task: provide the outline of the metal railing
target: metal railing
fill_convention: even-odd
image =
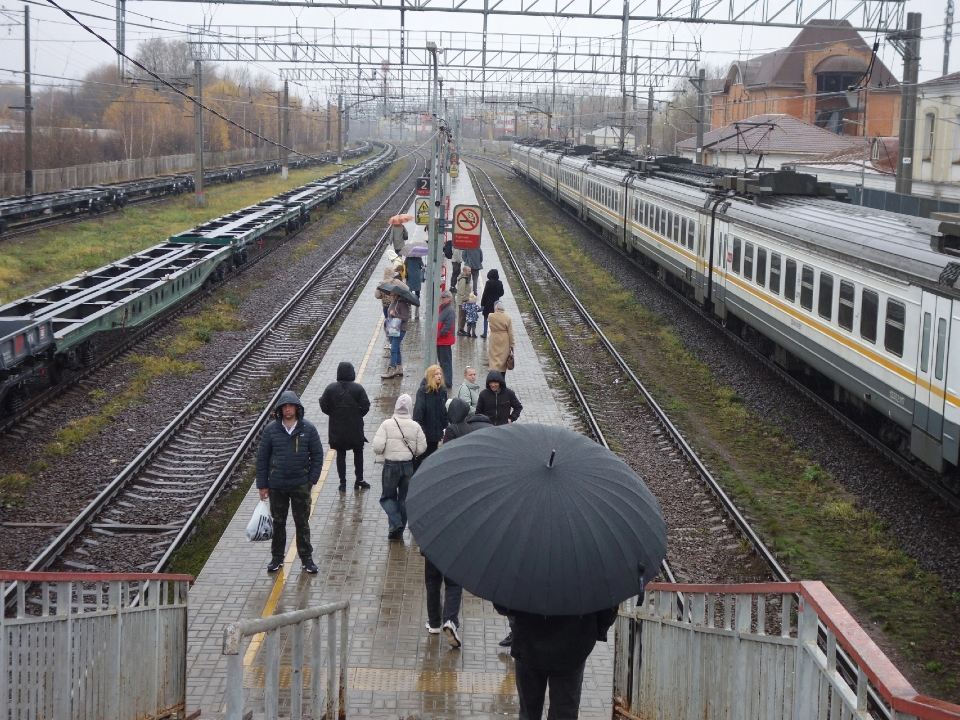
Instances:
[[[0,612],[0,716],[3,720],[76,719],[136,720],[154,717],[186,717],[187,589],[194,579],[187,575],[0,572],[0,588],[13,582],[17,600],[8,617]]]
[[[649,584],[644,603],[637,607],[622,606],[615,628],[614,679],[614,719],[686,720],[693,717],[739,720],[747,718],[806,720],[833,718],[871,718],[867,692],[873,688],[895,720],[960,720],[960,707],[919,695],[821,581],[735,585]],[[844,670],[837,661],[841,647],[852,663],[852,671]],[[680,592],[686,597],[681,610],[676,598]]]
[[[243,639],[251,636],[264,634],[263,646],[265,651],[264,714],[265,720],[277,720],[280,698],[280,675],[281,631],[290,627],[290,679],[289,718],[303,718],[303,699],[305,643],[307,632],[306,623],[313,620],[310,636],[310,670],[311,719],[345,720],[347,697],[346,693],[348,664],[347,645],[349,601],[341,601],[314,608],[301,610],[265,618],[241,621],[224,627],[222,654],[228,657],[228,668],[226,694],[227,720],[241,720],[243,716]],[[322,631],[321,617],[327,617],[327,682],[324,714],[322,686],[323,667]],[[337,666],[336,616],[340,613],[339,672]]]

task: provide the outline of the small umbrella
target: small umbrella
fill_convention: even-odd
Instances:
[[[401,250],[399,254],[403,256],[412,257],[426,257],[428,253],[428,246],[421,241],[414,241],[406,244]]]
[[[645,582],[653,579],[666,553],[666,529],[659,503],[637,474],[609,450],[579,434],[560,427],[534,424],[515,424],[476,431],[432,454],[412,478],[406,504],[411,529],[423,553],[440,571],[472,593],[510,609],[544,615],[575,615],[610,608],[639,593],[641,564]]]
[[[376,288],[384,292],[397,294],[399,296],[405,301],[414,306],[420,306],[420,300],[406,287],[391,283],[383,283]]]
[[[393,225],[401,225],[407,222],[413,221],[413,216],[409,214],[400,214],[393,216],[388,219],[388,224]]]

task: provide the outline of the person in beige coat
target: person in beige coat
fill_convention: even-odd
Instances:
[[[413,401],[409,394],[401,394],[395,403],[395,414],[380,425],[373,442],[373,452],[384,457],[384,465],[382,473],[382,491],[380,502],[389,519],[388,539],[395,540],[402,539],[407,520],[405,504],[410,479],[414,473],[414,459],[427,451],[427,440],[419,424],[412,419]]]
[[[505,378],[507,361],[511,350],[514,346],[514,335],[511,317],[505,311],[505,307],[502,301],[498,301],[495,305],[495,312],[489,316],[488,366],[492,370],[498,370]]]

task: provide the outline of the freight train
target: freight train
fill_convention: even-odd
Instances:
[[[344,190],[358,188],[390,166],[396,155],[395,147],[381,143],[375,156],[357,165],[175,235],[160,244],[27,297],[0,306],[0,406],[5,414],[18,413],[31,379],[47,374],[55,384],[66,370],[75,370],[94,363],[104,334],[140,327],[186,300],[202,288],[221,281],[249,259],[251,248],[261,246],[268,233],[292,233],[311,220],[311,213],[321,205],[331,206],[342,199]],[[371,147],[364,145],[344,154],[353,157],[368,153]]]
[[[630,158],[585,147],[573,148],[521,142],[511,147],[513,170],[589,223],[624,252],[656,268],[661,277],[706,306],[727,325],[754,339],[771,358],[789,371],[804,372],[832,385],[833,400],[855,406],[876,422],[881,439],[909,459],[921,461],[940,474],[940,481],[956,494],[960,418],[960,216],[912,217],[849,204],[841,191],[798,172],[759,170],[741,173],[696,165],[681,157]]]

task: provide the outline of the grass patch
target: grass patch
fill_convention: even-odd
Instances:
[[[954,630],[960,623],[960,597],[944,593],[936,576],[922,571],[914,560],[903,553],[883,522],[872,512],[860,508],[856,500],[830,474],[797,449],[783,431],[764,422],[744,407],[743,398],[716,381],[707,366],[697,361],[670,327],[644,307],[581,247],[558,210],[514,179],[502,181],[506,196],[521,216],[538,219],[528,227],[605,331],[614,337],[621,351],[741,509],[747,510],[793,577],[823,580],[863,624],[876,624],[908,666],[902,669],[922,692],[960,702],[960,643]]]
[[[25,494],[33,483],[33,478],[26,474],[20,473],[12,473],[0,477],[0,504],[5,508],[15,508],[25,506]]]

